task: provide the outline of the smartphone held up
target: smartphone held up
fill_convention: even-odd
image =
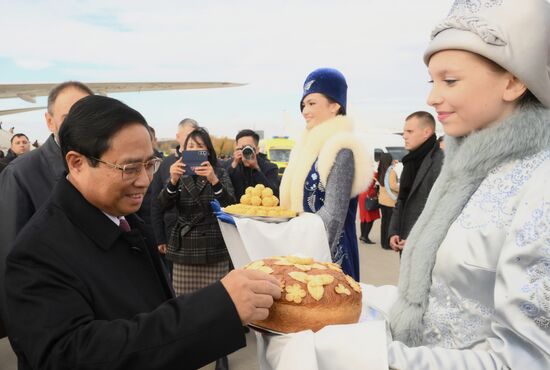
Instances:
[[[195,168],[201,166],[203,162],[208,161],[208,151],[204,150],[187,150],[182,153],[183,162],[185,163],[185,175],[196,175]]]

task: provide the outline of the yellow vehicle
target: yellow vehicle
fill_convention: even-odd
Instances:
[[[271,162],[276,164],[279,169],[279,176],[281,177],[287,167],[289,158],[290,152],[296,142],[286,136],[275,136],[270,139],[265,139],[260,146],[263,152]]]

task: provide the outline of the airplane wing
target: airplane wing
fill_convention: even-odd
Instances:
[[[109,93],[134,92],[164,90],[204,89],[213,88],[234,87],[246,85],[241,83],[219,82],[125,82],[110,82],[106,83],[84,83],[95,92],[102,95]],[[36,96],[47,96],[52,88],[58,84],[51,83],[42,83],[40,84],[0,84],[0,98],[19,98],[27,102],[36,103]]]
[[[26,112],[31,111],[37,110],[46,109],[46,107],[32,107],[28,108],[10,109],[4,110],[0,110],[0,116]]]

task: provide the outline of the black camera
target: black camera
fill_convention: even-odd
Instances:
[[[255,152],[254,148],[252,146],[248,145],[247,145],[242,148],[242,153],[243,157],[247,160],[250,160],[254,158]]]

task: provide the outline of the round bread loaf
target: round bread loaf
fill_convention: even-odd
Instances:
[[[310,258],[304,258],[292,256],[273,257],[253,262],[247,265],[244,269],[253,269],[263,271],[275,277],[280,281],[282,293],[280,299],[276,300],[271,308],[267,319],[252,323],[262,327],[284,333],[291,333],[309,329],[315,332],[327,325],[357,323],[361,314],[362,304],[362,295],[360,285],[351,277],[343,273],[339,265],[333,263],[317,262]]]

